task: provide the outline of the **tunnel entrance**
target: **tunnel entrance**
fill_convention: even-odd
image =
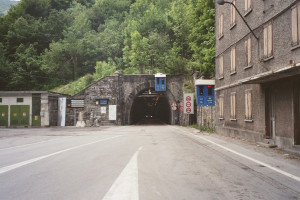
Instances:
[[[147,124],[155,125],[164,124],[170,124],[171,122],[171,111],[167,95],[163,92],[158,92],[153,89],[155,88],[151,88],[144,90],[137,95],[136,96],[133,102],[131,109],[130,116],[130,120],[131,124],[138,124],[136,125]]]

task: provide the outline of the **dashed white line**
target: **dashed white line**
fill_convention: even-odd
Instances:
[[[77,146],[70,148],[55,152],[56,153],[47,154],[49,155],[42,156],[25,161],[21,162],[15,164],[0,168],[0,174],[2,174],[18,168],[31,163],[47,158],[52,156],[66,152],[72,150],[86,146],[100,142],[110,140],[119,137],[123,136],[124,135],[120,135],[118,136],[112,137],[99,140],[92,142]]]
[[[138,182],[138,156],[139,152],[143,149],[140,147],[137,152],[133,155],[129,162],[123,170],[119,176],[113,184],[102,200],[139,200],[139,192],[138,187],[139,189]]]

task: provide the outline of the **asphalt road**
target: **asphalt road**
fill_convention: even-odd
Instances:
[[[300,199],[300,160],[296,157],[283,153],[278,150],[264,148],[247,142],[213,134],[199,133],[196,129],[165,125],[151,126],[136,126],[108,127],[79,129],[73,128],[23,129],[0,129],[0,200],[7,200],[78,200],[189,200],[236,200],[271,200],[290,200]]]

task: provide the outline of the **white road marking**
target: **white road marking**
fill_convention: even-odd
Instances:
[[[102,200],[138,200],[139,198],[139,192],[138,187],[139,189],[138,182],[138,155],[140,150],[141,152],[142,148],[141,146],[135,154],[134,154],[129,162],[123,170],[119,176],[113,184]]]
[[[5,148],[1,148],[0,151],[3,150],[5,150],[17,148],[25,147],[37,144],[45,143],[46,142],[58,140],[59,139],[53,139],[51,140],[45,140],[37,142],[27,144],[15,146]]]
[[[300,177],[296,176],[284,171],[277,168],[273,167],[272,166],[268,164],[255,159],[248,156],[240,153],[236,151],[235,151],[217,143],[210,140],[201,136],[197,135],[194,136],[196,137],[206,141],[223,149],[239,156],[247,159],[260,165],[262,165],[281,174],[291,178],[297,181],[300,181]],[[178,128],[175,129],[179,130]],[[174,128],[173,126],[172,128]]]
[[[21,162],[15,164],[0,168],[0,174],[2,174],[18,168],[23,166],[40,160],[56,155],[72,150],[86,146],[100,142],[105,141],[119,137],[123,136],[124,135],[120,135],[118,136],[112,137],[99,140],[85,144],[77,146],[63,150],[43,156],[42,156],[25,161]]]

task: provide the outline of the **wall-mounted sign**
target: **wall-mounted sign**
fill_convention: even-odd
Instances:
[[[5,117],[5,113],[3,111],[2,113],[2,117]]]
[[[108,99],[100,99],[99,102],[100,105],[107,105],[108,103]]]
[[[106,107],[101,107],[101,114],[106,114]]]
[[[23,112],[23,117],[26,117],[27,115],[27,113],[25,112]]]
[[[116,105],[109,105],[109,120],[116,120],[117,109]]]
[[[84,107],[84,100],[71,100],[71,107],[72,107],[75,108],[73,107],[77,108]]]

